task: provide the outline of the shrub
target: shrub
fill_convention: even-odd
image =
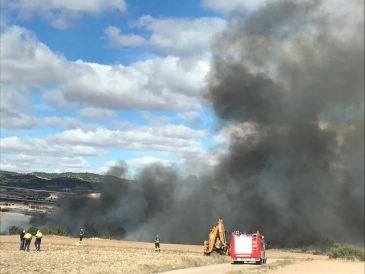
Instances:
[[[66,229],[61,227],[50,227],[46,228],[42,231],[46,234],[53,235],[64,236],[68,235],[68,233]]]
[[[18,226],[13,226],[9,227],[9,234],[11,235],[20,234],[23,230],[23,228]]]
[[[27,232],[33,234],[31,235],[35,235],[37,233],[38,229],[38,228],[32,226],[32,227],[29,228]]]
[[[333,247],[329,250],[328,254],[330,258],[341,258],[353,260],[357,259],[361,261],[365,261],[365,250],[362,248],[352,246],[348,245],[342,245],[337,243],[333,245]]]
[[[7,208],[1,208],[0,206],[0,212],[9,212],[9,209]]]
[[[318,249],[323,252],[325,252],[332,248],[335,245],[335,241],[333,239],[327,238],[320,238],[316,244],[317,249]]]
[[[324,237],[322,238],[321,238],[315,242],[310,246],[306,249],[308,249],[314,253],[312,254],[324,254],[328,255],[329,250],[335,245],[335,241],[329,238]]]

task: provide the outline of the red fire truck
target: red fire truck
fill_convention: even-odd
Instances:
[[[238,231],[231,232],[230,245],[230,254],[232,263],[241,262],[245,263],[248,262],[254,262],[257,264],[265,264],[267,259],[265,252],[265,243],[264,236],[257,231],[257,233],[246,234]]]

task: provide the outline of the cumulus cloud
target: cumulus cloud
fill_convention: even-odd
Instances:
[[[1,139],[1,149],[2,153],[16,153],[29,155],[34,156],[39,156],[44,155],[53,156],[58,155],[71,157],[82,156],[101,156],[105,155],[105,151],[85,145],[79,144],[68,144],[67,150],[63,144],[52,142],[52,138],[44,138],[46,139],[39,138],[21,137],[13,136],[11,137],[6,137]]]
[[[145,15],[139,18],[138,22],[133,25],[135,27],[143,28],[150,32],[150,37],[147,39],[141,36],[132,34],[122,34],[120,30],[114,26],[110,26],[104,30],[111,45],[115,47],[134,46],[139,46],[148,45],[167,54],[184,57],[199,56],[209,55],[213,37],[218,33],[222,31],[226,23],[226,21],[220,18],[210,17],[203,17],[194,19],[184,18],[155,18],[149,15]]]
[[[11,85],[0,84],[0,124],[1,128],[11,128],[15,129],[20,128],[31,128],[34,126],[34,122],[31,116],[31,106],[27,98],[27,92],[24,90]],[[15,97],[18,100],[14,100]]]
[[[63,56],[53,53],[46,45],[42,43],[30,32],[26,29],[14,26],[7,29],[1,35],[2,68],[1,79],[4,83],[15,83],[25,85],[29,87],[50,84],[56,85],[62,94],[54,94],[69,102],[76,102],[94,107],[115,109],[176,110],[197,108],[200,104],[199,98],[204,87],[204,78],[209,70],[209,61],[205,59],[195,59],[187,62],[177,56],[170,56],[157,58],[136,62],[128,66],[118,65],[103,65],[95,63],[90,63],[79,60],[74,62],[66,60]],[[48,98],[55,99],[52,95],[48,94]]]
[[[37,127],[42,127],[46,126],[53,127],[59,126],[70,129],[73,128],[89,128],[93,126],[90,124],[81,124],[81,122],[75,118],[71,117],[60,117],[54,116],[38,117],[33,114],[33,108],[31,103],[28,99],[29,93],[24,86],[4,84],[0,84],[0,128],[10,130],[20,130],[33,129]]]
[[[195,111],[189,111],[185,112],[181,112],[177,114],[177,118],[178,117],[186,121],[191,122],[196,122],[200,120],[199,115],[200,117],[199,112]]]
[[[65,99],[63,94],[61,91],[57,90],[53,90],[51,91],[47,91],[43,92],[42,96],[47,102],[49,104],[53,107],[57,109],[62,109],[60,110],[68,109],[74,107],[74,104],[73,104]]]
[[[145,38],[141,36],[133,34],[121,34],[119,29],[118,28],[113,26],[108,26],[104,31],[112,47],[128,47],[139,46],[143,46],[146,42]]]
[[[93,107],[85,107],[87,108],[83,108],[79,113],[79,114],[82,118],[93,119],[110,119],[114,118],[115,114],[113,111],[106,109],[97,108]]]
[[[225,20],[220,18],[208,17],[204,17],[195,19],[177,18],[165,18],[163,19],[155,18],[149,15],[145,15],[139,19],[138,26],[144,27],[151,32],[151,36],[149,40],[150,45],[166,53],[181,56],[188,56],[196,54],[205,54],[209,52],[212,41],[212,39],[216,33],[222,31],[225,25]]]
[[[205,8],[206,8],[225,13],[235,11],[251,11],[256,9],[264,5],[267,1],[268,0],[227,0],[223,1],[219,0],[203,0],[202,3]]]
[[[207,132],[203,130],[196,130],[180,125],[171,125],[149,126],[133,126],[127,127],[122,130],[112,130],[103,128],[91,129],[72,129],[59,133],[52,134],[42,138],[21,137],[15,136],[0,138],[2,155],[1,160],[1,164],[5,166],[15,162],[17,154],[30,158],[38,157],[40,163],[44,159],[70,158],[79,160],[89,156],[103,157],[108,155],[108,149],[122,149],[132,151],[154,151],[182,157],[187,154],[196,155],[205,153],[199,139],[207,136]],[[147,156],[127,162],[132,168],[138,168],[149,163],[159,163],[165,166],[169,165],[168,161],[163,160],[153,157]],[[56,159],[49,162],[55,163]],[[60,167],[56,163],[54,167]],[[45,159],[42,163],[46,163]]]
[[[60,172],[70,171],[79,172],[84,172],[89,166],[88,162],[82,157],[74,157],[60,156],[56,157],[52,156],[39,157],[38,155],[33,155],[18,153],[20,154],[12,154],[10,155],[6,154],[2,155],[0,162],[0,169],[3,170],[27,173],[37,171]]]
[[[1,7],[19,19],[24,20],[30,19],[35,16],[39,16],[44,19],[50,22],[53,27],[58,28],[66,28],[70,26],[71,22],[85,14],[90,15],[98,15],[103,12],[116,10],[123,13],[126,9],[126,4],[124,0],[80,0],[76,1],[52,0],[45,1],[41,0],[34,0],[30,1],[26,0],[15,0],[9,1],[5,0],[1,0]]]
[[[113,130],[102,128],[88,131],[80,129],[68,130],[53,135],[49,137],[54,143],[63,144],[69,144],[102,147],[106,148],[108,147],[121,148],[133,151],[158,151],[171,153],[176,155],[182,155],[188,152],[196,153],[202,151],[202,149],[198,139],[207,136],[207,132],[203,130],[194,130],[182,125],[170,125],[154,126],[146,126],[125,128],[124,130]]]
[[[72,72],[68,72],[68,70],[63,70],[67,64],[67,63],[63,56],[54,54],[45,44],[41,43],[33,33],[23,28],[17,26],[13,26],[6,29],[2,32],[0,37],[1,41],[0,47],[1,53],[1,82],[6,83],[20,84],[32,86],[35,86],[39,84],[48,84],[62,82],[72,75]]]

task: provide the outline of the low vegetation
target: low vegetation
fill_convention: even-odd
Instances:
[[[4,208],[0,207],[0,212],[9,212],[9,209],[8,208]]]
[[[334,259],[341,259],[356,260],[365,261],[365,249],[347,244],[338,243],[331,239],[327,238],[322,238],[309,247],[304,249],[303,251],[310,252],[314,254],[321,254],[326,255]]]
[[[48,227],[44,229],[43,230],[43,234],[47,235],[51,235],[66,236],[68,235],[68,231],[64,228],[60,227]]]
[[[355,260],[365,261],[365,252],[364,248],[361,248],[348,245],[340,244],[337,243],[329,249],[328,254],[330,258],[336,258],[334,259],[341,258]]]
[[[9,234],[12,235],[20,234],[23,230],[23,228],[18,226],[10,226],[9,229]]]

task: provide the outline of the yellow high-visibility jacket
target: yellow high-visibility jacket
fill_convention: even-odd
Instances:
[[[31,233],[27,233],[24,235],[24,239],[31,239],[32,238],[32,234]]]
[[[43,234],[42,235],[41,231],[37,231],[36,235],[34,236],[37,238],[42,238]]]

